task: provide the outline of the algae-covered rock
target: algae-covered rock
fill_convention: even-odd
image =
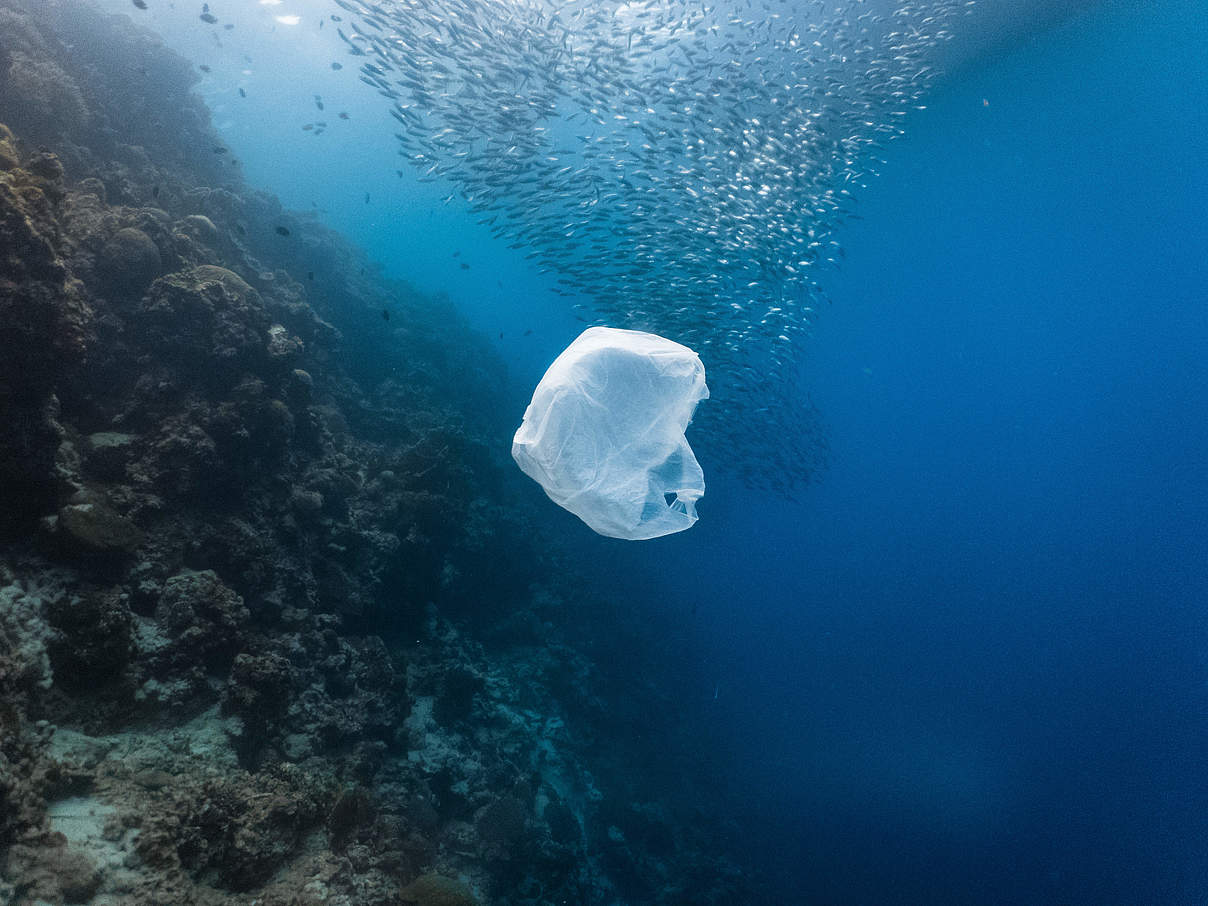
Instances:
[[[12,61],[7,74],[6,94],[11,98],[11,106],[6,111],[12,125],[24,134],[32,134],[42,141],[56,139],[81,129],[89,120],[89,111],[78,82],[53,60],[21,52],[12,54]]]
[[[40,181],[59,183],[63,181],[65,174],[64,168],[57,155],[52,152],[43,149],[29,157],[25,165],[25,169]]]
[[[57,252],[61,237],[53,195],[62,188],[61,169],[53,154],[39,153],[30,160],[38,173],[17,167],[0,176],[0,408],[5,429],[0,435],[0,533],[22,532],[55,507],[54,460],[61,436],[55,390],[58,380],[82,365],[93,314],[80,283],[72,279]]]
[[[318,826],[330,809],[330,795],[320,778],[314,778],[301,771],[282,771],[254,776],[239,772],[227,777],[212,776],[176,793],[173,809],[161,812],[139,839],[137,848],[144,860],[178,864],[195,877],[204,878],[207,884],[242,893],[263,884],[289,861],[309,832]]]
[[[158,276],[162,268],[162,262],[159,250],[154,241],[144,231],[134,228],[123,228],[115,233],[101,250],[97,265],[98,272],[111,291],[138,295]]]
[[[242,631],[250,616],[240,596],[228,586],[211,570],[193,572],[186,570],[166,580],[156,611],[156,618],[160,628],[172,642],[169,647],[171,653],[181,655],[185,667],[200,662],[213,672],[223,672],[228,669],[243,642]]]
[[[212,244],[218,240],[219,236],[218,229],[208,216],[195,214],[184,217],[178,225],[181,230],[207,244]]]
[[[274,324],[269,328],[266,348],[271,359],[278,362],[290,362],[302,352],[304,347],[300,339],[289,334],[285,327],[279,324]]]
[[[104,480],[115,481],[124,477],[126,468],[134,458],[134,445],[139,436],[125,433],[107,431],[95,433],[87,437],[85,464],[90,474]]]
[[[401,890],[401,896],[404,903],[410,906],[478,906],[478,901],[469,887],[459,881],[434,873],[427,873],[422,875]]]
[[[201,370],[199,377],[211,383],[234,379],[242,369],[253,369],[267,358],[267,334],[270,322],[259,294],[234,272],[218,266],[202,265],[170,274],[156,280],[142,302],[137,313],[150,348],[188,370]]]
[[[101,180],[94,177],[90,177],[80,180],[76,188],[78,193],[82,195],[93,195],[99,202],[104,203],[107,201],[107,191],[105,185]]]
[[[132,550],[142,541],[142,532],[131,521],[100,501],[64,505],[59,511],[58,525],[66,534],[89,550],[103,552],[119,552]]]
[[[16,583],[0,586],[0,692],[7,696],[35,687],[49,688],[53,681],[47,646],[50,630],[44,618],[45,596],[36,589],[27,589]],[[0,837],[3,837],[4,816],[0,814]],[[4,810],[4,796],[0,791],[0,813]]]
[[[46,603],[47,618],[54,631],[47,646],[56,684],[73,692],[84,692],[119,678],[129,662],[132,651],[132,616],[126,595],[118,588],[105,591],[58,595]]]
[[[30,903],[85,903],[94,897],[102,881],[102,874],[87,856],[64,843],[54,846],[18,844],[9,851],[4,874],[21,878],[27,898],[20,901]]]
[[[16,168],[19,164],[19,158],[16,151],[14,138],[10,130],[4,125],[0,123],[0,171],[7,171]]]

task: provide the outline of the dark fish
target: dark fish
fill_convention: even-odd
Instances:
[[[499,334],[499,339],[501,339],[501,341],[504,337],[504,333],[501,331]]]
[[[223,26],[224,30],[229,30],[227,31],[233,30],[234,26],[233,24],[226,24]]]
[[[388,309],[383,309],[381,314],[384,321],[390,321],[390,313]]]
[[[201,64],[198,68],[203,72],[207,73],[211,73],[211,67],[205,64]]]
[[[314,272],[309,270],[307,274],[308,280],[313,281],[314,279]]]
[[[314,95],[316,107],[321,111],[324,110],[324,105],[320,95]]]
[[[332,14],[330,17],[333,22],[343,22],[342,17],[338,16],[339,15]]]
[[[238,89],[240,97],[245,98],[247,97],[246,91],[242,88]]]
[[[460,266],[462,270],[466,270],[470,269],[470,265],[466,262],[462,262],[461,261]]]
[[[339,62],[331,62],[331,69],[335,71],[340,71],[343,67]]]
[[[523,334],[523,336],[529,336],[533,333],[532,329],[526,329]]]
[[[153,187],[152,192],[153,198],[158,198],[160,191],[160,187],[157,185]]]
[[[309,131],[314,129],[314,123],[308,123],[301,127],[303,131]]]
[[[370,193],[366,193],[364,197],[364,202],[365,204],[369,204],[370,200]]]
[[[240,224],[236,224],[236,230],[240,236],[245,236],[246,232],[245,228]]]
[[[218,21],[217,17],[216,17],[210,13],[206,12],[200,15],[199,18],[204,22],[211,24],[216,24]]]
[[[347,120],[349,119],[349,113],[341,111],[338,115],[340,119]]]
[[[222,146],[215,146],[212,150],[214,154],[219,154],[219,155],[228,153],[228,149]]]
[[[146,10],[148,7],[144,0],[132,0],[134,6],[141,10]]]
[[[452,257],[457,258],[455,257],[459,257],[461,253],[460,250],[457,250],[452,253]]]
[[[276,233],[281,236],[286,237],[290,236],[290,230],[283,226],[278,226],[274,229]]]

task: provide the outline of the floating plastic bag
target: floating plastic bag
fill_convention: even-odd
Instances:
[[[512,455],[522,470],[544,487],[548,496],[601,535],[628,540],[645,540],[685,530],[696,522],[695,502],[704,494],[704,475],[684,435],[699,400],[709,397],[702,362],[692,349],[650,333],[594,326],[586,330],[554,361],[538,385],[513,440]]]

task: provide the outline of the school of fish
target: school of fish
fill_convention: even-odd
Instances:
[[[440,181],[494,233],[549,273],[586,322],[651,331],[695,348],[706,363],[713,397],[699,410],[693,444],[752,483],[793,495],[825,460],[825,440],[801,376],[806,337],[822,294],[819,275],[842,255],[835,231],[853,212],[853,194],[875,170],[883,143],[896,135],[935,77],[928,52],[947,39],[972,2],[904,2],[887,9],[859,0],[747,0],[737,7],[695,0],[334,0],[348,15],[331,17],[350,54],[360,58],[360,79],[389,102],[400,153],[429,180]]]

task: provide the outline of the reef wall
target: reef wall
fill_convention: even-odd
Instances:
[[[192,90],[192,69],[145,32],[76,0],[0,0],[0,360],[0,902],[101,904],[732,903],[756,901],[729,861],[717,815],[641,778],[692,773],[643,770],[651,752],[627,748],[625,734],[642,724],[648,737],[674,741],[674,696],[636,666],[660,657],[608,602],[586,595],[556,545],[536,528],[527,510],[534,493],[505,462],[511,425],[499,421],[503,368],[448,304],[391,281],[338,236],[245,186]],[[625,683],[604,666],[624,651]]]

